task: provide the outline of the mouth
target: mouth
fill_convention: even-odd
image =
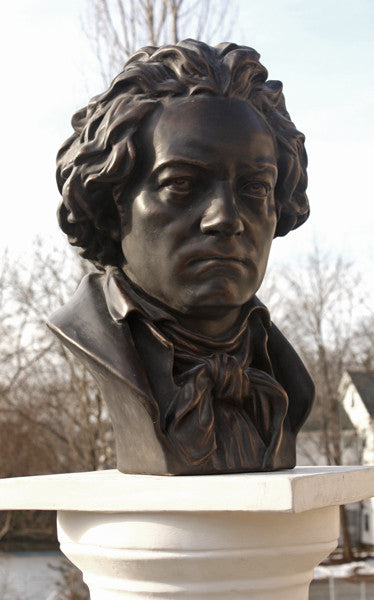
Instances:
[[[249,259],[242,257],[234,255],[209,255],[203,256],[199,255],[190,259],[187,264],[191,265],[204,263],[208,263],[220,265],[228,265],[232,264],[246,266],[246,267],[250,266],[251,262]]]

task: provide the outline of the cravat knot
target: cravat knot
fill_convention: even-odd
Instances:
[[[250,382],[247,374],[240,364],[236,357],[223,352],[222,354],[215,354],[203,359],[206,366],[205,372],[210,382],[212,395],[215,400],[226,402],[239,406],[243,406],[243,399],[249,396],[250,388]]]

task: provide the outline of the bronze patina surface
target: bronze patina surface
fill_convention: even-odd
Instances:
[[[175,46],[143,48],[130,59],[109,89],[73,116],[74,133],[58,152],[58,183],[62,196],[59,212],[60,225],[72,244],[80,247],[82,255],[94,263],[99,271],[86,276],[71,301],[52,316],[49,326],[93,373],[108,405],[116,438],[118,468],[124,472],[158,474],[201,474],[275,470],[295,466],[295,437],[310,411],[315,389],[297,353],[272,322],[268,312],[255,295],[263,279],[273,238],[301,225],[309,215],[304,137],[294,126],[286,110],[280,81],[269,81],[255,50],[227,43],[214,47],[188,39]]]

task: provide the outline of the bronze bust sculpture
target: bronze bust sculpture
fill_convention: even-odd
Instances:
[[[108,405],[116,437],[118,469],[130,473],[169,474],[201,474],[275,470],[295,467],[295,436],[308,415],[313,399],[313,385],[298,355],[272,322],[266,309],[255,295],[263,279],[273,236],[283,235],[302,224],[309,215],[304,136],[295,128],[285,108],[281,82],[267,80],[267,73],[254,49],[225,43],[214,47],[188,39],[174,46],[144,48],[132,56],[109,89],[72,117],[75,131],[59,151],[57,177],[62,200],[59,210],[59,223],[73,245],[80,246],[82,256],[92,261],[100,270],[85,277],[71,301],[52,316],[49,326],[74,353],[90,367]]]

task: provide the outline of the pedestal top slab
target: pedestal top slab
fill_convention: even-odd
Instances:
[[[350,503],[374,496],[374,467],[362,466],[346,466],[342,467],[299,467],[289,471],[225,475],[191,476],[179,476],[173,477],[142,475],[128,475],[112,470],[83,473],[49,475],[18,478],[0,479],[0,510],[21,509],[116,512],[212,511],[263,511],[297,513],[317,508]]]

